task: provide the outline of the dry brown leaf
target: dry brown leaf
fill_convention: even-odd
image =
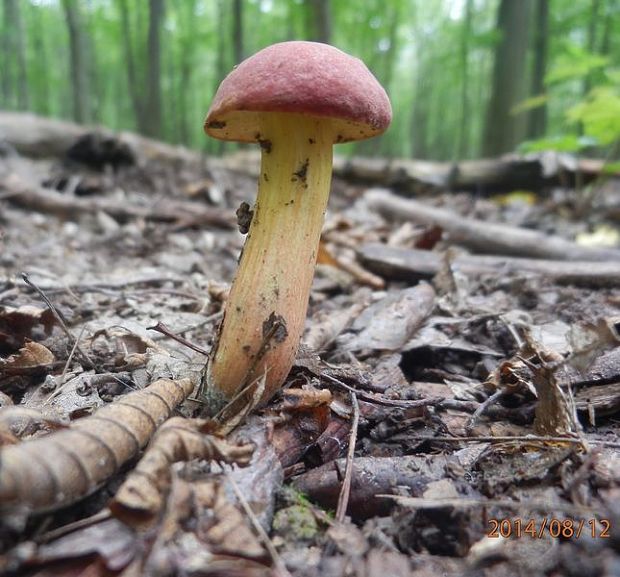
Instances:
[[[168,420],[158,431],[144,456],[119,490],[110,505],[113,514],[130,525],[143,525],[151,521],[160,512],[170,487],[171,477],[171,465],[176,462],[203,459],[246,465],[250,460],[253,450],[253,444],[236,445],[224,439],[205,434],[203,430],[207,421],[198,419],[192,420],[175,417]]]
[[[18,308],[0,306],[0,343],[6,343],[11,347],[18,348],[26,338],[32,337],[33,328],[39,325],[43,327],[45,334],[50,334],[55,323],[55,319],[53,313],[47,308],[44,309],[29,305],[25,305]]]
[[[16,508],[31,513],[54,510],[70,504],[90,494],[100,487],[128,461],[135,458],[161,424],[169,417],[171,413],[193,390],[193,384],[188,378],[177,381],[160,379],[145,389],[131,393],[99,409],[94,415],[77,421],[68,429],[56,432],[42,438],[3,448],[0,454],[0,505],[3,509]]]
[[[265,551],[251,530],[245,517],[228,499],[220,478],[189,482],[174,474],[164,514],[158,527],[157,536],[151,549],[145,557],[137,574],[142,575],[176,575],[191,568],[191,574],[237,575],[255,575],[254,571],[259,570],[258,576],[271,574],[264,564],[267,560]]]
[[[321,240],[319,246],[316,264],[322,264],[332,266],[336,268],[339,266],[337,261],[326,246],[325,242]]]
[[[55,359],[53,354],[43,344],[31,341],[25,344],[25,346],[20,349],[18,353],[11,356],[3,363],[0,366],[3,372],[10,372],[14,374],[16,369],[25,368],[41,367],[53,363]]]

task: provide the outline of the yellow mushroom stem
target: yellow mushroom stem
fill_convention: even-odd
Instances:
[[[236,276],[233,282],[218,337],[206,369],[206,395],[212,410],[231,398],[243,388],[264,375],[266,379],[262,402],[266,402],[283,384],[293,364],[303,332],[321,232],[330,189],[334,130],[328,120],[289,113],[271,113],[263,116],[257,139],[261,145],[262,157],[257,200]]]

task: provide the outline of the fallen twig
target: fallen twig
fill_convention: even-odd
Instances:
[[[245,513],[269,554],[276,569],[278,577],[291,577],[291,575],[266,531],[261,524],[235,480],[228,470],[224,469],[224,473],[238,500]]]
[[[201,354],[208,356],[210,352],[192,343],[183,337],[176,334],[171,331],[164,323],[158,322],[157,324],[148,328],[148,330],[152,330],[160,333]]]
[[[54,316],[59,325],[72,344],[74,350],[77,350],[81,357],[86,363],[87,368],[92,369],[96,367],[94,363],[83,349],[79,346],[79,337],[77,340],[70,332],[63,317],[43,291],[29,279],[29,277],[26,273],[22,273],[22,278],[27,285],[37,292]],[[73,355],[73,349],[70,355]]]
[[[349,439],[349,443],[346,460],[345,474],[338,500],[336,512],[336,520],[342,524],[345,520],[346,512],[348,506],[351,486],[353,462],[358,429],[360,412],[359,407],[355,393],[350,393],[351,404],[353,411],[353,417]]]

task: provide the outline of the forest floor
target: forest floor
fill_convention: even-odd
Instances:
[[[464,190],[389,182],[370,170],[374,161],[356,160],[359,170],[340,170],[334,180],[302,346],[285,389],[264,408],[227,426],[208,421],[195,389],[206,357],[181,340],[209,351],[244,240],[233,213],[242,201],[253,203],[256,187],[254,156],[207,157],[142,141],[85,136],[68,157],[53,138],[34,135],[28,147],[7,137],[0,158],[0,573],[10,575],[298,575],[308,576],[559,575],[609,577],[620,574],[620,248],[594,249],[571,241],[614,234],[618,227],[620,180],[609,178],[575,188],[573,177],[527,191],[504,180],[500,196],[489,183]],[[543,235],[534,238],[513,236],[511,226]],[[154,431],[172,412],[174,416],[151,441]],[[146,458],[137,465],[140,451],[151,440]],[[227,431],[228,442],[208,434]],[[150,397],[136,390],[159,387]],[[486,261],[474,252],[497,256]]]

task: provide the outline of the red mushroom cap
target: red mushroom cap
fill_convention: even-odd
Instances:
[[[343,142],[368,138],[381,133],[389,126],[392,114],[390,102],[386,92],[362,61],[326,44],[302,41],[290,41],[269,46],[239,64],[222,82],[214,98],[205,122],[205,132],[218,139],[252,142],[258,139],[260,131],[260,117],[262,113],[293,113],[330,119],[334,125],[334,142]]]

